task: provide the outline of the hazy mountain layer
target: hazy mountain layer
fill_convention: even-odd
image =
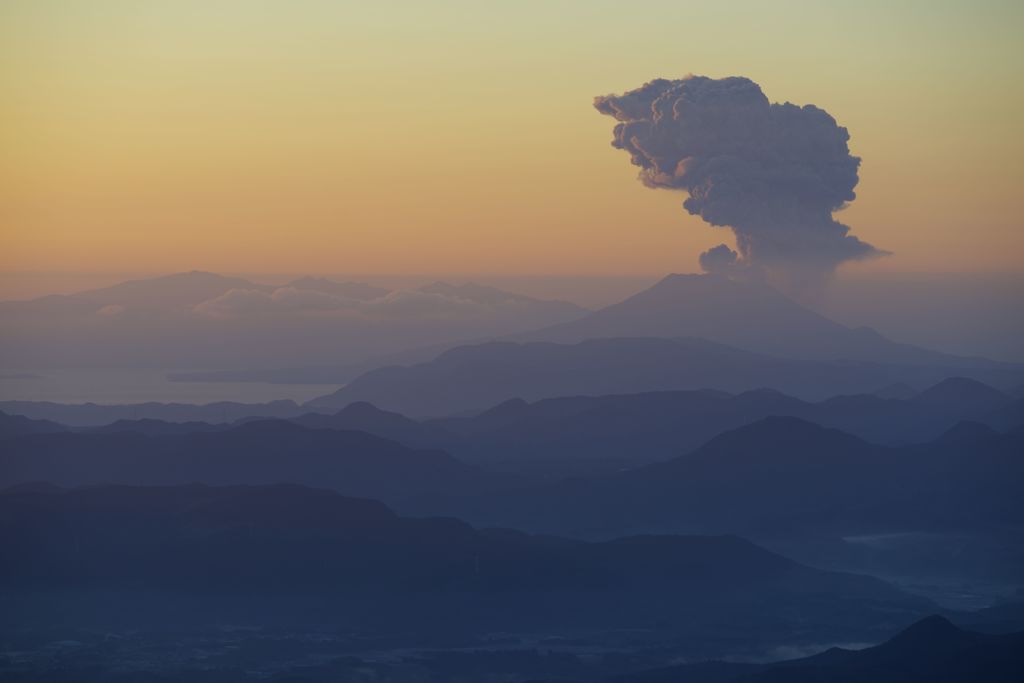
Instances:
[[[281,285],[267,285],[210,273],[192,272],[124,283],[67,296],[50,296],[28,301],[0,301],[0,355],[8,368],[82,367],[195,369],[210,368],[236,371],[259,371],[304,366],[357,367],[373,358],[425,347],[498,336],[542,327],[579,317],[587,311],[568,302],[546,301],[471,284],[455,286],[440,282],[420,289],[390,290],[358,282],[341,282],[306,277]]]
[[[255,421],[223,431],[163,435],[151,431],[149,436],[138,432],[41,434],[7,438],[0,454],[0,483],[7,485],[38,481],[67,485],[112,483],[135,484],[180,484],[198,482],[213,484],[270,484],[284,482],[329,487],[346,494],[398,500],[429,494],[455,494],[487,490],[490,477],[440,451],[415,450],[362,432],[311,429],[280,420]]]
[[[754,353],[699,339],[650,338],[594,339],[574,344],[496,342],[455,348],[426,363],[382,368],[362,375],[334,393],[311,401],[306,406],[320,410],[337,410],[354,401],[366,401],[384,409],[419,417],[437,417],[484,409],[515,397],[531,401],[562,396],[615,394],[673,390],[716,389],[735,393],[768,387],[806,400],[818,400],[839,394],[865,394],[900,381],[915,386],[931,386],[955,373],[1002,385],[1014,385],[1024,377],[1024,368],[959,368],[955,372],[944,366],[904,365],[841,361],[797,361]]]
[[[931,443],[898,448],[877,446],[849,434],[790,417],[770,417],[717,436],[696,450],[673,459],[606,476],[565,481],[531,493],[528,500],[488,501],[483,507],[511,505],[501,523],[561,532],[616,535],[641,530],[663,532],[765,534],[800,530],[853,534],[1024,526],[1024,508],[1016,492],[1024,485],[1024,433],[997,434],[987,429],[954,429]]]

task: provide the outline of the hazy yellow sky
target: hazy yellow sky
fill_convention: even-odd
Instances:
[[[590,106],[594,96],[633,88],[654,77],[744,75],[758,82],[771,100],[817,104],[850,129],[852,151],[863,158],[857,201],[840,217],[863,239],[895,254],[867,267],[901,271],[1014,270],[1024,269],[1024,133],[1024,3],[1016,2],[563,2],[362,2],[222,0],[7,0],[0,4],[0,216],[3,271],[162,272],[196,269],[235,272],[539,274],[651,274],[695,270],[698,252],[732,237],[681,210],[682,194],[644,189],[624,153],[610,148],[612,122]]]

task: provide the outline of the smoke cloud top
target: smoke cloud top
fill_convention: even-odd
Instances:
[[[699,262],[702,269],[706,272],[712,274],[722,274],[729,275],[737,266],[739,254],[723,243],[702,253],[699,258]]]
[[[850,154],[848,146],[849,133],[826,112],[812,105],[770,103],[757,84],[742,76],[718,79],[690,76],[677,80],[657,79],[627,93],[594,98],[597,111],[616,118],[613,146],[630,152],[632,163],[640,167],[640,180],[650,187],[687,191],[684,208],[712,225],[729,227],[734,232],[738,254],[723,244],[701,255],[701,266],[712,273],[743,269],[746,273],[764,271],[800,287],[827,277],[843,262],[885,254],[849,233],[849,227],[835,220],[832,214],[854,199],[860,159]]]

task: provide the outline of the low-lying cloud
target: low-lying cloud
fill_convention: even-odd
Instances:
[[[366,319],[447,319],[478,318],[486,316],[496,308],[469,299],[413,290],[400,290],[367,300],[348,298],[319,291],[300,289],[289,286],[270,291],[247,289],[232,289],[219,296],[199,304],[192,309],[193,313],[204,317],[218,319],[246,317],[275,314],[326,315],[359,317]]]

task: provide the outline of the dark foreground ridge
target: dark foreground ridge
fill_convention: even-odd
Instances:
[[[334,492],[287,485],[214,487],[194,485],[171,487],[108,486],[74,489],[32,486],[9,488],[0,495],[0,540],[6,552],[0,575],[6,602],[5,629],[56,622],[99,628],[150,628],[178,622],[192,626],[215,623],[327,623],[380,634],[528,632],[566,635],[642,629],[646,639],[698,643],[701,649],[718,649],[716,623],[733,623],[724,640],[749,646],[768,640],[876,639],[932,607],[876,579],[808,568],[733,536],[635,536],[597,544],[505,530],[478,530],[454,519],[401,518],[379,502],[344,497]]]
[[[1012,683],[1024,677],[1024,632],[1005,635],[984,634],[962,630],[941,616],[930,616],[914,624],[881,645],[860,650],[832,649],[811,657],[764,665],[715,662],[677,666],[612,678],[606,683],[767,683],[771,682],[806,683],[867,682],[878,683],[972,683],[979,680],[988,683]]]

